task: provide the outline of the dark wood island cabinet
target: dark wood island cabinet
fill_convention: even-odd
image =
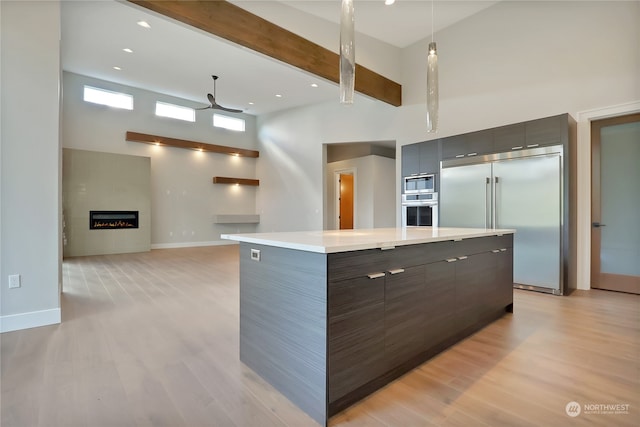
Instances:
[[[314,245],[305,240],[304,233],[280,233],[222,236],[240,242],[240,359],[323,426],[330,417],[513,309],[513,230],[434,229],[422,227],[418,229],[345,230],[329,232]],[[337,236],[335,247],[329,245],[333,235]],[[312,242],[314,233],[307,233]]]

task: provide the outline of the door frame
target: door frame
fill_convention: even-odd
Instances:
[[[335,206],[334,213],[334,219],[335,229],[340,229],[340,175],[353,175],[353,229],[357,229],[357,168],[348,168],[344,169],[339,169],[334,171],[334,202]]]
[[[590,289],[591,262],[591,175],[591,121],[640,112],[640,101],[633,102],[584,111],[577,113],[577,151],[577,209],[581,214],[577,215],[577,260],[578,264],[577,273],[577,288],[586,290]]]

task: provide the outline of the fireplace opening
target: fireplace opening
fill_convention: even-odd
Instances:
[[[139,215],[139,211],[90,211],[90,229],[124,229],[139,228],[139,224],[138,219]]]

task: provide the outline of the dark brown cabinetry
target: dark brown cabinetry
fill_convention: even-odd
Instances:
[[[472,157],[493,152],[493,136],[491,130],[487,131],[481,131],[449,137],[442,140],[442,159]]]
[[[440,157],[438,140],[435,140],[414,144],[402,146],[402,177],[421,174],[438,174]],[[436,178],[436,187],[439,181]]]
[[[481,322],[485,315],[490,313],[492,308],[494,292],[493,285],[495,278],[492,260],[493,256],[492,252],[483,252],[483,253],[459,257],[455,262],[456,304],[456,328],[463,331],[468,329]]]
[[[329,337],[328,357],[329,413],[335,413],[392,379],[411,369],[454,342],[485,325],[512,307],[513,280],[512,253],[513,235],[504,235],[402,247],[391,250],[370,250],[336,254],[329,257],[328,310]]]
[[[385,310],[384,314],[385,328],[385,361],[387,368],[391,369],[419,354],[423,349],[425,345],[423,333],[424,321],[425,275],[425,265],[390,270],[385,282]]]
[[[385,330],[385,279],[383,275],[379,277],[360,277],[331,283],[328,290],[329,306],[329,339],[328,346],[333,380],[329,382],[329,401],[337,400],[349,392],[367,383],[371,378],[375,378],[384,372]]]
[[[568,124],[566,115],[561,115],[530,121],[525,123],[525,148],[534,148],[539,146],[563,144],[563,135],[567,135]]]
[[[431,343],[436,346],[445,341],[454,334],[456,328],[455,321],[456,314],[454,309],[456,292],[455,281],[455,264],[443,260],[436,262],[425,265],[425,288],[423,312],[424,314],[424,321],[423,334],[425,343]]]
[[[419,174],[420,170],[420,159],[419,155],[421,143],[406,145],[402,147],[402,177]]]
[[[429,172],[434,173],[439,171],[439,162],[446,159],[475,157],[485,154],[505,152],[551,145],[565,144],[568,137],[568,126],[571,119],[568,114],[558,115],[484,130],[443,138],[439,140],[441,147],[440,155],[430,160],[432,168],[435,161],[436,168]],[[407,176],[420,170],[419,159],[421,158],[420,149],[424,144],[438,142],[431,141],[402,146],[402,176]],[[438,151],[432,147],[432,154]]]
[[[493,152],[508,152],[525,148],[525,123],[518,123],[493,129]]]

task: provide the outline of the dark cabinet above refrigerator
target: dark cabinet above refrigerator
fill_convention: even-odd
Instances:
[[[448,137],[414,144],[402,146],[402,177],[423,173],[438,173],[440,160],[459,158],[465,158],[489,154],[563,144],[566,142],[569,124],[571,120],[568,114],[559,115],[483,130]]]
[[[429,174],[439,173],[439,153],[438,140],[402,146],[402,173],[403,177],[414,175]]]
[[[493,134],[492,130],[484,130],[450,137],[442,139],[442,158],[459,158],[472,157],[493,152]]]

